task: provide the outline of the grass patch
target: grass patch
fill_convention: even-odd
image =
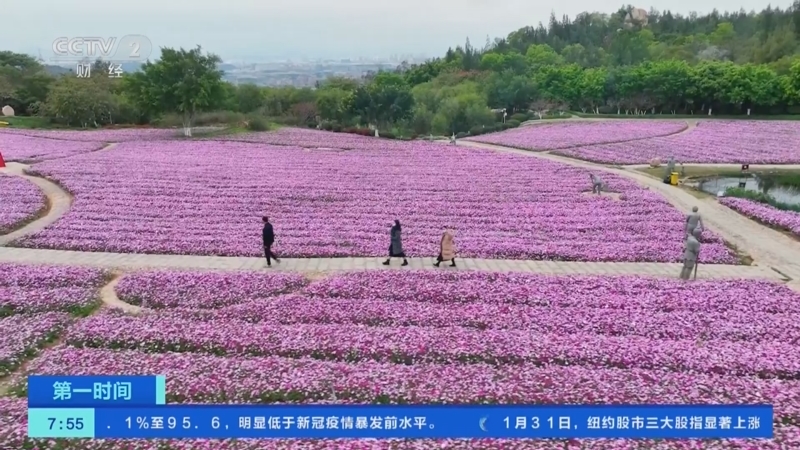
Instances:
[[[5,122],[9,123],[9,127],[0,127],[0,131],[3,128],[24,128],[28,129],[45,128],[60,128],[58,125],[53,123],[50,118],[30,116],[11,116],[13,117],[0,116],[0,122]]]
[[[762,180],[766,180],[777,186],[800,190],[800,171],[796,170],[772,170],[759,175]]]
[[[754,259],[748,254],[742,250],[734,244],[727,241],[723,240],[725,246],[734,253],[738,260],[740,265],[744,265],[748,266],[752,265]]]

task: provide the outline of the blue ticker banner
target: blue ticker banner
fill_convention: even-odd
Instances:
[[[121,407],[133,407],[165,405],[166,381],[164,376],[48,376],[30,375],[28,379],[28,408],[88,408],[112,406]]]
[[[493,406],[443,405],[426,406],[339,405],[267,406],[237,405],[168,405],[155,407],[29,408],[29,436],[35,438],[192,438],[215,439],[246,438],[406,438],[415,439],[493,438],[510,439],[572,438],[707,439],[734,438],[773,438],[773,407],[766,405],[695,406],[681,405],[640,405],[630,406],[608,405],[581,406],[577,405],[497,405]]]

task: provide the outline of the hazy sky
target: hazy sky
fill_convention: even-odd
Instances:
[[[146,35],[152,43],[156,57],[160,47],[192,47],[198,44],[228,60],[253,56],[276,57],[325,57],[388,56],[392,54],[414,54],[441,55],[448,47],[463,43],[467,35],[475,46],[483,46],[487,34],[492,37],[504,36],[521,27],[547,21],[550,13],[574,15],[584,11],[613,12],[624,3],[615,1],[565,0],[554,2],[527,0],[335,0],[275,1],[271,0],[133,0],[120,2],[108,0],[6,0],[0,7],[0,21],[4,38],[0,40],[0,49],[36,54],[39,48],[46,60],[51,55],[52,41],[59,37],[94,36],[119,38],[129,34]],[[652,0],[647,4],[631,2],[634,6],[648,10],[652,7],[682,13],[732,9],[759,10],[767,6],[768,2],[755,0]],[[785,8],[791,4],[791,0],[783,0],[771,4]]]

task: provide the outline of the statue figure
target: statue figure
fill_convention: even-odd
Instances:
[[[691,236],[696,229],[700,230],[704,229],[704,225],[700,213],[698,212],[699,208],[696,206],[692,208],[692,212],[686,216],[685,228],[685,232],[687,236]]]
[[[687,239],[685,245],[683,261],[683,267],[681,271],[680,278],[684,280],[689,280],[696,265],[698,260],[701,244],[699,239],[702,231],[697,227]]]
[[[454,145],[456,144],[456,136],[454,132],[450,140],[450,143]]]
[[[602,181],[599,177],[594,174],[590,174],[590,176],[592,183],[592,193],[601,194],[602,186]]]
[[[665,179],[669,179],[671,175],[675,170],[676,162],[675,163],[675,158],[671,156],[667,164],[666,168]]]
[[[379,135],[379,131],[378,131],[377,127],[375,128],[374,137],[380,137]]]

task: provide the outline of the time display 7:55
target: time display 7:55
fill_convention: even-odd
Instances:
[[[49,423],[49,427],[52,431],[57,425],[58,429],[77,430],[82,430],[84,426],[83,418],[67,418],[63,420],[58,420],[60,419],[50,417],[48,419]]]

